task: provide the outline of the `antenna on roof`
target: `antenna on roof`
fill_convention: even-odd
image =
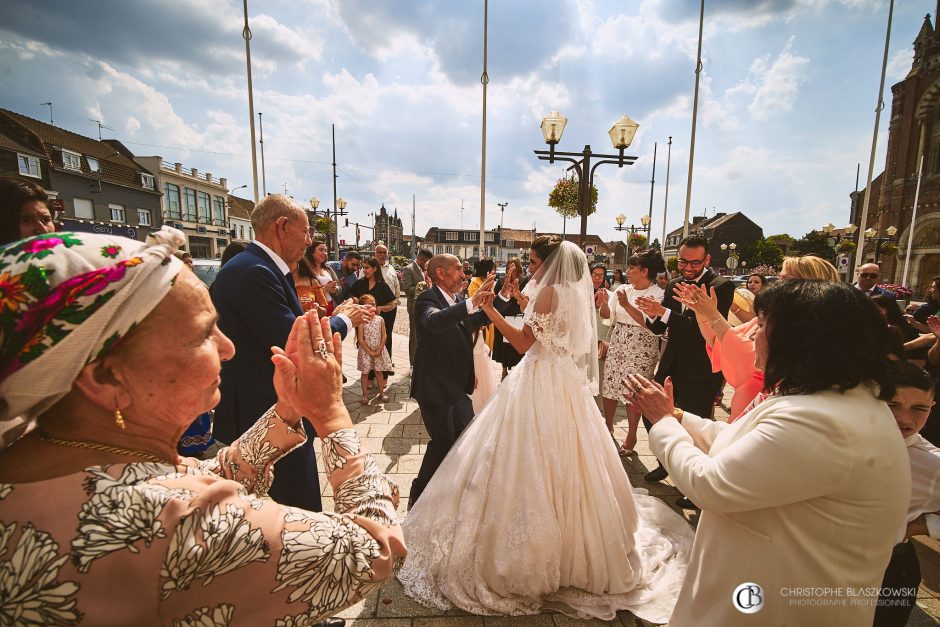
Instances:
[[[96,122],[98,127],[99,141],[102,141],[102,135],[101,130],[104,129],[113,130],[113,128],[107,126],[102,124],[100,120],[94,119],[89,119],[89,121]]]
[[[53,103],[51,102],[46,102],[41,104],[40,106],[47,106],[49,107],[50,119],[50,125],[54,126],[53,113]]]

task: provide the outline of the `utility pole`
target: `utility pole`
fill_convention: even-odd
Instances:
[[[49,107],[50,119],[50,125],[54,127],[53,112],[53,104],[50,100],[50,102],[41,103],[41,106],[47,106]]]
[[[259,112],[258,115],[259,121],[260,149],[261,155],[262,177],[262,187],[263,195],[267,197],[266,186],[266,182],[265,165],[263,145],[263,135],[262,112]]]
[[[253,183],[254,202],[257,204],[259,200],[258,178],[254,119],[253,92],[251,71],[250,48],[250,40],[252,36],[249,26],[248,17],[247,0],[243,0],[244,24],[242,35],[245,40],[246,48],[247,78],[250,130]]]

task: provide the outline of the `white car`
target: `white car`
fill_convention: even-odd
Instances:
[[[193,259],[194,271],[199,278],[209,287],[213,283],[220,269],[221,265],[220,260],[214,259]]]

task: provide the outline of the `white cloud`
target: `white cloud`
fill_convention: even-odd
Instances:
[[[792,36],[782,51],[772,61],[770,55],[764,55],[753,60],[745,79],[726,91],[725,98],[730,102],[742,97],[750,100],[747,110],[753,120],[763,121],[777,115],[791,110],[798,96],[800,87],[804,81],[804,71],[810,60],[805,57],[792,53],[794,39]]]

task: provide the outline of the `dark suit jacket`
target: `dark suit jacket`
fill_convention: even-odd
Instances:
[[[415,305],[417,345],[412,376],[411,396],[420,403],[431,405],[453,405],[474,391],[474,371],[472,351],[472,331],[490,322],[482,310],[468,316],[466,301],[458,295],[456,304],[450,306],[438,288],[433,287],[424,291],[416,298]],[[497,298],[496,303],[499,311],[501,299]]]
[[[666,375],[691,380],[709,379],[714,377],[705,346],[705,342],[698,328],[698,322],[694,313],[691,309],[682,310],[682,304],[676,299],[673,289],[676,284],[685,280],[680,277],[669,282],[665,289],[665,295],[662,304],[672,312],[666,324],[659,317],[646,325],[654,332],[661,335],[668,329],[668,340],[657,371],[657,380]],[[717,291],[719,312],[727,317],[733,298],[735,286],[731,281],[719,277],[712,289]],[[712,271],[708,269],[697,284],[701,286],[711,285],[716,276]]]

